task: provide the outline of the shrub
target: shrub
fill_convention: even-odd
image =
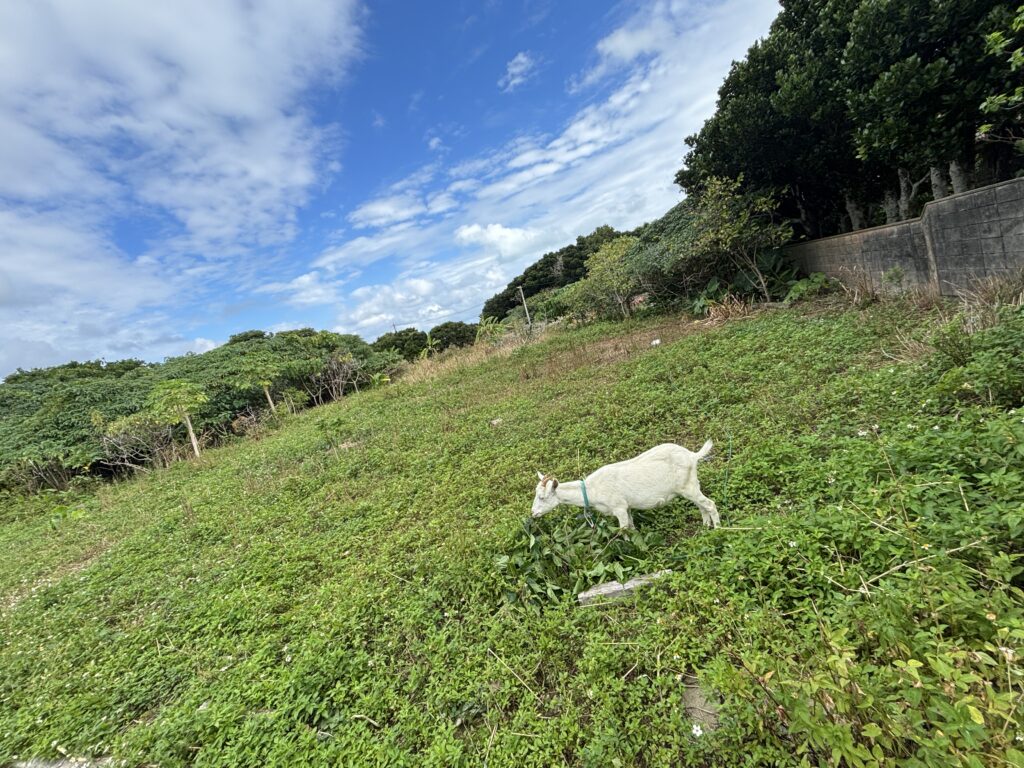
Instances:
[[[789,304],[817,297],[837,289],[836,283],[827,277],[824,273],[817,272],[795,281],[790,287],[785,296],[784,302]]]
[[[938,394],[962,400],[973,401],[1010,408],[1024,404],[1024,307],[1005,307],[999,313],[1001,323],[973,334],[965,332],[960,316],[948,323],[937,333],[934,343],[938,351],[937,366],[946,369],[937,387]]]

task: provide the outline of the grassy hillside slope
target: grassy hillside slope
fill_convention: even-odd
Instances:
[[[934,378],[923,363],[892,361],[897,335],[932,323],[927,311],[900,303],[859,311],[837,306],[767,312],[715,326],[679,320],[565,331],[511,354],[415,383],[400,383],[299,415],[262,440],[239,443],[69,503],[46,495],[7,508],[0,522],[0,765],[16,756],[114,755],[153,765],[616,766],[811,764],[994,764],[1014,758],[1022,670],[1011,651],[1024,635],[1011,542],[1020,510],[1021,418],[994,408],[940,406],[926,393]],[[686,502],[636,516],[640,535],[627,541],[602,520],[593,532],[568,508],[526,524],[538,468],[567,480],[666,440],[697,448],[708,436],[716,440],[716,458],[701,467],[702,485],[722,511],[724,530],[703,530],[698,511]],[[601,580],[666,567],[674,574],[615,607],[576,608],[568,593]],[[683,704],[684,683],[691,672],[722,697],[720,729],[695,730]]]

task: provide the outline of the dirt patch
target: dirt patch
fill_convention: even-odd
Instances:
[[[683,678],[684,688],[682,696],[687,715],[694,723],[699,724],[705,732],[714,730],[719,726],[718,705],[708,696],[708,692],[701,687],[695,675],[685,674]]]
[[[591,341],[554,353],[540,366],[542,374],[546,376],[597,364],[606,365],[621,362],[674,342],[682,338],[707,329],[712,324],[705,320],[671,318],[664,321],[627,334],[596,341]]]

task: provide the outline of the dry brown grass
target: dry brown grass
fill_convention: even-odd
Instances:
[[[1000,310],[1005,307],[1017,307],[1024,306],[1024,269],[1009,277],[992,277],[976,280],[968,286],[958,290],[959,311],[964,331],[969,335],[993,326],[997,323]]]
[[[1024,270],[1012,276],[983,278],[960,290],[955,300],[944,299],[936,295],[934,291],[924,291],[902,297],[925,309],[937,309],[932,330],[938,331],[944,328],[947,336],[951,333],[968,337],[997,324],[1001,308],[1024,306]],[[902,331],[896,331],[896,344],[893,350],[882,350],[887,357],[902,364],[925,358],[936,351],[934,331],[927,339],[912,336]]]
[[[396,380],[414,383],[427,381],[463,368],[477,365],[489,359],[509,357],[516,349],[532,343],[536,343],[547,336],[548,328],[537,326],[531,334],[511,332],[493,342],[481,342],[468,347],[452,348],[432,357],[411,362],[395,376]]]
[[[862,307],[879,299],[879,292],[867,273],[857,268],[844,268],[840,269],[841,274],[838,278],[838,282],[850,303],[857,307]]]
[[[708,322],[714,324],[749,316],[755,312],[755,305],[731,294],[727,294],[721,301],[712,303],[708,311]]]

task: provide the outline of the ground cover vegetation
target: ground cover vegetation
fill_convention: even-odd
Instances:
[[[1003,307],[953,311],[903,300],[852,307],[835,297],[789,308],[747,310],[729,321],[660,316],[551,331],[541,341],[418,380],[413,377],[294,415],[286,414],[258,440],[237,441],[128,482],[4,499],[0,577],[0,761],[27,756],[116,755],[138,765],[824,765],[1020,765],[1024,604],[1020,590],[1024,439],[1024,315],[1010,293]],[[709,436],[717,441],[716,458],[702,466],[702,484],[723,511],[723,529],[706,531],[687,502],[637,516],[638,533],[626,536],[601,519],[593,529],[571,509],[527,521],[536,468],[569,479],[668,439],[696,447]],[[666,568],[674,572],[625,602],[594,608],[575,607],[572,595],[596,582]],[[684,693],[695,675],[719,707],[717,729],[694,722]]]

